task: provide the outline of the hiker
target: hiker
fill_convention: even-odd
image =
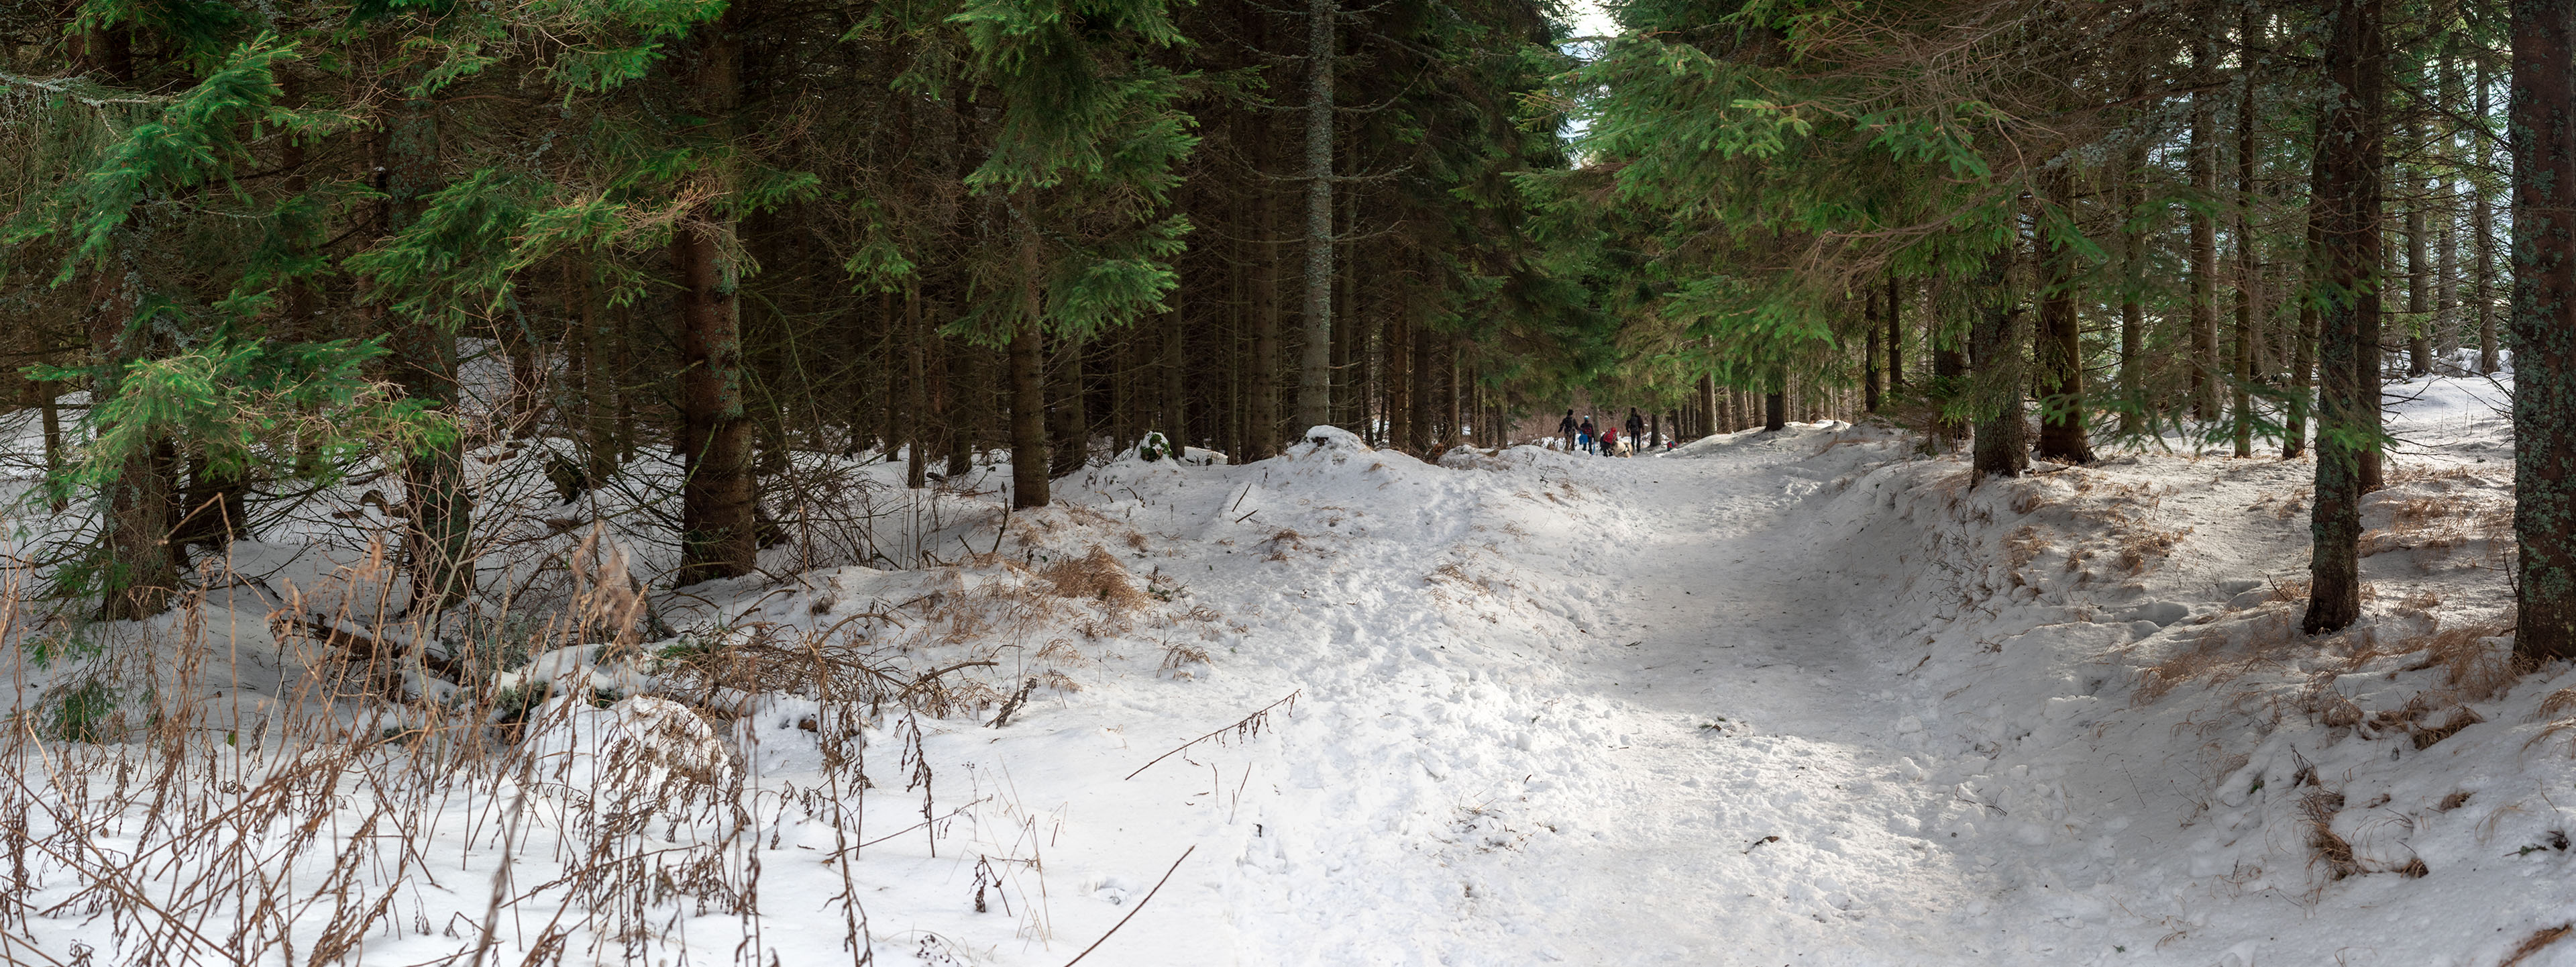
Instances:
[[[1604,430],[1601,442],[1601,451],[1603,456],[1626,456],[1625,448],[1626,444],[1620,435],[1620,429],[1614,426]]]
[[[1595,453],[1595,442],[1597,431],[1592,417],[1586,415],[1582,420],[1578,428],[1578,438],[1583,449],[1587,454]]]
[[[1573,410],[1569,409],[1560,423],[1558,430],[1564,442],[1563,450],[1570,453],[1576,445],[1576,435],[1578,431],[1578,425]]]
[[[1632,449],[1643,445],[1647,439],[1645,419],[1635,407],[1631,407],[1630,412],[1625,422],[1626,439],[1630,441]]]

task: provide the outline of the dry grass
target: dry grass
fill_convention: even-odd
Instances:
[[[2003,543],[2006,554],[2007,569],[2017,571],[2026,566],[2049,548],[2049,543],[2036,527],[2026,525],[2017,529],[2005,538]]]
[[[2461,701],[2485,701],[2502,693],[2519,678],[2519,670],[2509,647],[2490,641],[2511,631],[2511,623],[2491,622],[2439,630],[2421,642],[2431,663],[2442,668],[2444,685]]]
[[[2576,734],[2576,688],[2562,688],[2545,697],[2535,710],[2534,717],[2547,723],[2525,745],[2526,752],[2533,746],[2540,745],[2561,734]],[[2569,746],[2570,757],[2576,757],[2576,741],[2570,741]]]
[[[843,589],[811,587],[811,602],[735,610],[693,605],[695,616],[733,622],[674,639],[655,611],[687,596],[645,591],[620,547],[591,524],[495,516],[494,533],[527,564],[486,588],[488,610],[461,608],[431,628],[396,618],[398,562],[380,543],[320,582],[305,578],[267,616],[216,606],[201,589],[151,629],[57,620],[38,634],[22,571],[0,568],[0,644],[46,664],[22,670],[10,736],[0,739],[0,850],[14,871],[0,886],[0,959],[10,963],[371,963],[398,943],[408,962],[558,964],[666,960],[692,943],[702,963],[773,963],[764,941],[710,947],[677,925],[762,916],[762,845],[780,825],[852,831],[870,788],[864,753],[878,751],[877,785],[906,787],[935,831],[922,718],[979,716],[1007,698],[980,672],[1009,648],[1080,661],[1072,646],[1036,648],[1078,615],[1106,628],[1156,603],[1111,553],[1099,547],[1034,573],[991,552],[967,551],[986,576],[851,615]],[[786,507],[791,565],[938,563],[923,549],[897,547],[895,522],[860,509],[839,518]],[[820,751],[820,765],[783,789],[744,767],[747,748],[774,727]],[[239,686],[241,639],[257,638],[284,678],[253,692]],[[820,909],[865,954],[863,892],[850,888]],[[1060,670],[1033,671],[1010,687],[1081,688]],[[213,562],[200,577],[208,588],[262,586]],[[1166,672],[1207,659],[1203,648],[1167,651]],[[1115,521],[1072,508],[1050,528]],[[852,839],[819,859],[855,864],[863,845]],[[1143,550],[1141,536],[1117,526],[1104,539]],[[828,626],[812,630],[758,619],[769,613]],[[81,926],[29,931],[37,917]],[[822,488],[799,499],[851,502]]]
[[[2359,724],[2364,718],[2364,712],[2357,703],[2334,687],[2336,676],[2331,673],[2321,673],[2312,677],[2300,695],[2298,707],[2320,723],[2329,727],[2350,727]]]
[[[2362,533],[2359,544],[2359,556],[2366,557],[2396,551],[2413,551],[2418,566],[2430,566],[2471,545],[2484,543],[2489,561],[2502,561],[2511,549],[2512,507],[2510,501],[2478,501],[2455,495],[2436,495],[2392,501],[2388,525]]]
[[[2024,478],[2015,482],[2010,507],[2015,514],[2024,516],[2057,504],[2056,496],[2051,488],[2045,481]]]
[[[2504,959],[2499,962],[2498,967],[2515,967],[2539,952],[2562,939],[2572,932],[2576,932],[2576,924],[2562,924],[2556,926],[2539,929],[2526,937],[2513,948]]]
[[[1294,553],[1312,550],[1305,541],[1305,536],[1292,529],[1283,528],[1275,532],[1263,542],[1271,548],[1264,560],[1274,562],[1290,560]]]
[[[2317,792],[2301,797],[2300,808],[2308,830],[2307,843],[2311,851],[2311,865],[2324,865],[2328,879],[2337,881],[2366,872],[2350,843],[2331,829],[2332,819],[2344,806],[2344,796],[2335,792]]]
[[[2170,554],[2182,538],[2193,532],[2192,527],[2170,530],[2143,529],[2124,533],[2119,539],[2115,563],[2124,572],[2134,576],[2142,574]]]
[[[445,945],[431,960],[501,959],[540,965],[642,958],[675,944],[673,912],[757,916],[760,877],[753,812],[801,811],[821,822],[851,822],[864,795],[857,726],[870,697],[943,702],[942,673],[912,674],[874,663],[835,642],[764,637],[675,657],[671,673],[698,687],[658,696],[615,694],[598,676],[559,678],[535,688],[497,688],[501,666],[451,654],[455,690],[444,703],[422,698],[425,657],[398,646],[418,631],[344,612],[282,623],[331,626],[339,633],[287,639],[289,661],[317,673],[293,680],[255,722],[240,718],[241,705],[199,700],[220,676],[197,660],[127,662],[137,655],[203,656],[228,645],[228,614],[195,594],[166,633],[125,626],[95,661],[53,668],[93,703],[53,716],[57,740],[16,728],[0,755],[46,768],[11,768],[0,792],[15,872],[0,888],[0,901],[20,916],[80,917],[86,938],[119,937],[115,963],[356,962],[372,944]],[[765,687],[785,678],[824,702],[800,724],[824,754],[822,786],[792,805],[759,786],[726,736],[740,714],[735,685]],[[592,641],[594,667],[643,658],[622,644],[635,618],[624,582],[599,581],[580,611],[558,613],[509,646],[524,655]],[[23,918],[11,925],[10,962],[90,963],[88,946],[29,933]],[[584,755],[550,752],[584,715],[618,722]],[[493,877],[493,856],[515,856],[516,879]],[[106,849],[97,834],[121,827],[139,835]],[[20,695],[21,716],[39,709],[34,695]],[[345,649],[360,638],[374,645],[363,657]]]
[[[1164,645],[1164,655],[1158,667],[1158,673],[1177,680],[1184,680],[1194,677],[1188,666],[1195,665],[1207,665],[1210,661],[1210,655],[1205,649],[1184,643],[1177,643],[1166,641]]]
[[[2474,724],[2484,722],[2485,718],[2466,706],[2460,706],[2455,708],[2447,719],[2439,725],[2414,731],[2412,742],[2416,750],[2421,750],[2439,742]]]
[[[2390,467],[2386,475],[2389,483],[2396,484],[2436,480],[2475,480],[2486,476],[2468,464],[2436,464],[2424,462],[2409,462]]]
[[[2200,634],[2189,649],[2142,670],[2131,700],[2134,707],[2155,703],[2186,682],[2201,681],[2214,687],[2263,668],[2286,667],[2294,651],[2307,646],[2308,638],[2299,630],[2297,614],[2285,610],[2260,613],[2227,627]]]
[[[2266,598],[2266,604],[2304,604],[2311,596],[2313,585],[2311,577],[2295,577],[2275,579],[2267,577],[2269,592]]]
[[[1114,613],[1143,608],[1151,603],[1151,597],[1135,588],[1126,567],[1113,555],[1095,544],[1084,556],[1051,563],[1039,573],[1047,581],[1051,592],[1057,597],[1100,602]]]

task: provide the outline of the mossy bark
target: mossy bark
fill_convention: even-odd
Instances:
[[[2513,77],[2509,112],[2513,152],[2514,283],[2511,316],[2516,385],[2513,403],[2516,437],[2517,657],[2534,661],[2576,658],[2576,71],[2576,15],[2567,4],[2545,0],[2516,0],[2512,6]]]

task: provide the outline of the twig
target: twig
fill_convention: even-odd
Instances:
[[[1241,731],[1248,730],[1258,733],[1259,721],[1272,710],[1283,704],[1290,704],[1293,715],[1293,702],[1302,693],[1300,689],[1228,726],[1218,729],[1194,739],[1155,758],[1121,780],[1130,780],[1153,765],[1192,746],[1230,731]]]
[[[1130,912],[1092,944],[1067,963],[1063,967],[1073,967],[1095,950],[1127,922],[1143,909],[1158,892],[1161,887],[1196,848],[1192,845],[1180,856],[1157,883],[1136,905]]]
[[[1019,709],[1034,689],[1038,682],[1037,677],[1027,677],[1020,688],[1004,703],[996,717],[989,725],[994,728],[1001,728],[1006,725],[1011,715]]]
[[[880,837],[862,842],[836,851],[826,857],[827,861],[842,856],[847,853],[884,842],[929,825],[952,818],[977,805],[988,801],[993,797],[987,796],[969,802],[952,809],[949,813],[934,819],[928,819]]]

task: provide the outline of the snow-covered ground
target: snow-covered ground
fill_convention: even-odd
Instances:
[[[1330,433],[1278,459],[1234,467],[1122,461],[1058,482],[1060,506],[1003,520],[996,496],[961,486],[914,548],[962,548],[939,567],[885,571],[849,566],[699,589],[658,602],[688,642],[836,642],[912,673],[949,668],[944,715],[832,708],[809,681],[771,691],[690,690],[666,662],[620,666],[589,696],[559,687],[503,759],[531,764],[473,794],[415,793],[365,753],[349,758],[350,791],[238,837],[283,874],[261,879],[303,959],[335,943],[366,963],[468,962],[488,928],[497,961],[563,960],[842,964],[859,915],[879,963],[1200,965],[1839,964],[2499,965],[2575,917],[2571,736],[2548,721],[2576,711],[2568,669],[2501,674],[2510,446],[2483,380],[2416,383],[2392,426],[2411,446],[2366,508],[2366,622],[2322,642],[2297,636],[2310,464],[2140,454],[1971,488],[1957,459],[1920,456],[1895,432],[1827,423],[1712,438],[1657,457],[1611,461],[1530,448],[1453,452],[1437,467]],[[61,817],[100,814],[22,765],[36,841],[88,843],[100,860],[35,853],[0,924],[15,963],[140,949],[111,926],[187,921],[203,963],[257,903],[178,895],[211,860],[155,840],[148,800],[66,838]],[[205,609],[200,649],[278,650],[258,604]],[[159,868],[124,880],[180,916],[98,915],[95,868]],[[216,817],[261,795],[257,783],[213,784],[189,808]],[[544,658],[517,678],[592,677],[590,651]],[[285,760],[255,751],[208,751],[208,776]],[[2532,947],[2520,964],[2576,964],[2570,943]],[[1032,697],[999,728],[986,724],[1020,691]],[[296,829],[329,847],[287,854]]]

